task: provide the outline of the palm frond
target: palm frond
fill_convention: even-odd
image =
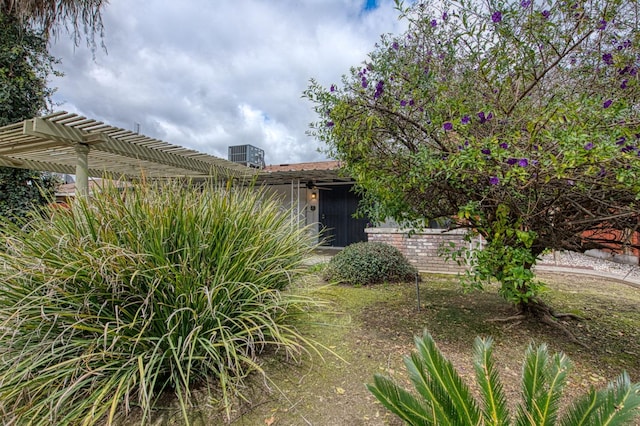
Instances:
[[[547,383],[545,373],[549,360],[549,355],[546,343],[536,347],[530,343],[525,354],[525,361],[523,366],[522,379],[522,393],[523,401],[518,407],[516,419],[516,424],[520,426],[535,424],[538,425],[538,421],[543,418],[542,409],[539,405],[539,396],[544,390]]]
[[[480,420],[480,411],[475,400],[471,394],[468,387],[460,377],[450,361],[446,359],[438,348],[433,338],[429,333],[425,332],[422,338],[415,337],[418,359],[423,362],[415,364],[419,367],[419,375],[409,373],[419,391],[425,386],[431,386],[432,394],[438,399],[433,403],[443,407],[444,412],[453,424],[477,424]],[[428,372],[429,380],[425,381],[426,374],[422,371],[423,365]]]
[[[589,393],[574,403],[561,421],[560,426],[599,426],[606,425],[611,426],[626,425],[640,416],[640,383],[631,383],[629,376],[625,371],[614,381],[610,382],[606,388],[597,391],[592,387]]]
[[[452,404],[446,393],[445,389],[434,387],[430,376],[425,368],[424,361],[418,354],[414,353],[409,357],[405,357],[404,362],[410,377],[417,391],[428,404],[431,407],[436,424],[448,425],[452,424],[450,417],[453,409]]]
[[[482,393],[483,401],[483,408],[482,413],[486,424],[498,426],[506,425],[510,424],[510,417],[506,402],[506,397],[492,358],[492,348],[493,340],[490,338],[484,339],[477,337],[474,342],[474,364],[476,372],[476,377]]]
[[[437,425],[433,410],[426,401],[422,402],[409,392],[401,388],[386,377],[376,374],[374,377],[374,383],[366,385],[368,390],[388,409],[410,425]]]
[[[598,392],[595,388],[591,387],[590,391],[572,404],[568,412],[563,417],[560,422],[560,426],[597,426],[594,422],[598,408],[603,404],[603,396],[602,392]]]
[[[543,372],[546,384],[544,389],[538,395],[536,399],[536,405],[539,409],[540,416],[537,424],[551,426],[556,424],[559,403],[566,381],[567,372],[571,367],[571,363],[564,353],[556,353],[547,364]]]

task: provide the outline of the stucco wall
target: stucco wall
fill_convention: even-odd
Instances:
[[[273,193],[280,199],[284,207],[288,209],[291,208],[290,214],[293,222],[298,222],[300,227],[310,225],[312,233],[317,237],[319,232],[318,201],[318,197],[317,190],[309,190],[298,182],[294,183],[285,185],[274,185],[265,187],[267,193]]]
[[[368,228],[366,230],[368,241],[375,241],[387,243],[399,249],[408,259],[413,264],[421,271],[425,272],[448,273],[458,273],[464,269],[455,262],[439,256],[438,253],[440,247],[444,245],[448,247],[452,242],[456,248],[469,246],[469,242],[463,241],[466,231],[462,230],[456,230],[444,232],[444,229],[427,229],[409,236],[409,234],[406,230],[395,228]]]

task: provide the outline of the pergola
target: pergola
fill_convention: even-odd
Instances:
[[[246,178],[257,172],[245,166],[193,150],[178,146],[131,131],[111,126],[95,120],[67,112],[57,112],[46,116],[34,118],[0,128],[0,166],[4,166],[70,174],[76,174],[76,190],[78,194],[88,195],[88,178],[109,175],[116,177],[134,178],[142,176],[153,179],[178,177],[199,178],[221,177],[228,178]]]

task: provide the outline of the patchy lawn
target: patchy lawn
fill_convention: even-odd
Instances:
[[[314,314],[301,325],[307,334],[326,347],[321,356],[313,353],[298,360],[287,360],[274,353],[263,365],[269,380],[256,376],[249,386],[250,401],[239,401],[232,410],[232,425],[401,425],[400,421],[385,410],[365,388],[375,372],[387,374],[399,381],[408,382],[401,359],[413,350],[413,337],[428,329],[445,355],[458,367],[460,373],[473,388],[472,342],[477,335],[494,337],[494,354],[510,401],[514,406],[519,400],[521,361],[530,342],[547,342],[551,351],[564,351],[575,363],[565,394],[572,396],[582,394],[591,386],[601,387],[627,369],[633,382],[640,381],[640,289],[616,282],[585,276],[542,274],[538,277],[549,284],[549,291],[543,297],[559,312],[570,312],[586,318],[581,322],[569,320],[565,324],[588,349],[571,342],[561,330],[533,322],[495,322],[514,314],[513,308],[498,296],[496,286],[485,292],[463,293],[454,276],[424,275],[420,288],[420,311],[417,307],[415,283],[356,288],[341,286],[327,286],[315,277],[304,285],[314,295],[330,302],[325,311]],[[219,424],[223,422],[222,408],[208,404],[204,409],[194,411],[193,424]],[[172,424],[179,416],[170,408],[156,418],[158,424]]]

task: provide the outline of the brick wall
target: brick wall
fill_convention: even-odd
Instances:
[[[463,241],[466,231],[462,230],[456,230],[445,232],[441,229],[427,229],[409,236],[408,231],[395,228],[369,228],[365,230],[369,241],[383,242],[398,248],[408,259],[413,264],[421,271],[425,272],[448,273],[456,273],[464,270],[457,263],[439,256],[438,251],[443,244],[448,246],[452,242],[456,247],[469,246],[469,242]]]

